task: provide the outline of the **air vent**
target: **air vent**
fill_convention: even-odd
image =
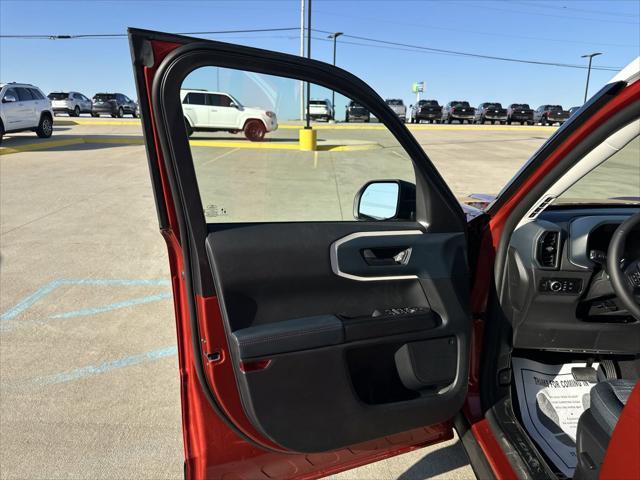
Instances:
[[[534,210],[530,213],[529,218],[531,219],[535,218],[553,201],[555,197],[551,196],[548,196],[542,200]]]
[[[548,268],[556,268],[558,264],[559,254],[558,256],[559,246],[559,241],[560,235],[558,231],[544,231],[539,238],[537,248],[536,257],[541,267]]]

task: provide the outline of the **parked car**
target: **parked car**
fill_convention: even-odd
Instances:
[[[454,120],[458,120],[461,124],[465,122],[472,123],[475,116],[475,108],[471,107],[468,101],[459,101],[455,100],[447,103],[442,110],[442,123],[447,123],[451,124]]]
[[[514,122],[520,122],[522,126],[526,123],[529,125],[533,125],[533,111],[528,104],[512,103],[514,104],[510,104],[507,110],[507,123],[511,124]]]
[[[0,84],[0,144],[4,134],[30,130],[35,132],[39,138],[50,138],[53,131],[53,112],[50,100],[44,95],[40,89],[30,84],[16,83]]]
[[[442,116],[442,106],[440,106],[437,100],[419,100],[416,104],[411,106],[411,123],[419,123],[423,120],[432,123],[440,123]]]
[[[370,122],[370,112],[363,106],[354,101],[350,101],[346,107],[345,118],[345,122],[350,122],[356,120],[360,120],[366,122]]]
[[[251,141],[261,141],[267,132],[275,131],[278,127],[277,118],[274,112],[258,108],[244,107],[238,100],[228,93],[193,89],[184,89],[180,91],[186,130],[189,136],[195,131],[226,131],[233,134],[243,131],[247,139]]]
[[[81,93],[77,92],[52,92],[47,96],[51,101],[54,114],[61,113],[66,113],[70,116],[78,117],[82,113],[92,113],[92,101]]]
[[[309,103],[309,115],[312,120],[323,120],[325,121],[334,120],[335,116],[334,109],[330,100],[326,99],[323,100],[319,99],[312,99]]]
[[[638,447],[640,308],[632,286],[639,287],[640,198],[620,197],[619,178],[632,179],[639,146],[640,60],[602,87],[566,128],[557,129],[512,178],[485,211],[461,207],[451,187],[408,130],[382,116],[380,126],[392,130],[397,142],[392,151],[412,160],[416,183],[396,179],[398,155],[354,156],[336,175],[366,181],[353,196],[353,221],[326,221],[334,206],[322,190],[299,178],[264,166],[290,162],[292,151],[274,150],[257,159],[256,169],[206,169],[186,154],[182,118],[172,110],[182,77],[173,73],[193,70],[194,59],[201,65],[256,70],[265,75],[282,75],[294,70],[300,80],[312,82],[322,71],[323,85],[381,112],[388,108],[365,82],[331,65],[293,55],[144,30],[129,29],[135,78],[145,112],[153,110],[158,121],[144,126],[159,230],[167,241],[167,260],[173,287],[182,414],[186,478],[261,478],[316,479],[453,438],[455,428],[477,478],[611,479],[640,478]],[[202,186],[215,187],[217,199],[277,212],[241,224],[203,215]],[[148,52],[161,50],[172,60],[150,69]],[[481,180],[488,168],[471,162],[467,173]],[[437,147],[453,156],[457,145]],[[343,188],[337,194],[342,204],[349,193]],[[341,211],[329,217],[347,220]],[[616,173],[602,162],[614,162]],[[142,255],[152,248],[139,246]]]
[[[572,107],[568,110],[569,114],[570,117],[574,115],[581,107],[579,106],[576,106]]]
[[[406,107],[402,99],[386,99],[385,102],[398,116],[402,121],[406,121]]]
[[[561,126],[569,117],[569,112],[565,110],[559,105],[541,105],[534,113],[534,123],[539,123],[542,125],[551,125],[558,122]]]
[[[125,95],[120,93],[96,93],[92,99],[93,103],[91,113],[93,117],[97,117],[103,114],[108,114],[115,118],[121,118],[127,114],[137,118],[139,116],[139,112],[137,103],[129,98]]]
[[[498,123],[505,124],[507,120],[507,109],[504,109],[500,103],[496,102],[484,102],[479,105],[475,112],[474,121],[475,123],[484,124],[487,120],[492,124]]]

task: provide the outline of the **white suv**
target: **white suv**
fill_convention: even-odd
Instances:
[[[265,133],[275,131],[278,127],[276,115],[274,112],[256,108],[245,107],[231,95],[226,93],[201,90],[187,89],[181,91],[181,98],[185,124],[189,136],[195,131],[226,131],[232,133],[243,131],[247,139],[251,141],[261,141],[264,137]]]
[[[39,138],[47,138],[51,136],[53,131],[53,113],[50,100],[36,87],[29,84],[10,83],[8,84],[0,84],[0,143],[5,133],[10,133],[29,130],[36,132]]]
[[[52,103],[54,114],[61,113],[66,113],[70,116],[78,117],[82,113],[92,113],[92,101],[81,93],[77,92],[51,92],[48,96]]]

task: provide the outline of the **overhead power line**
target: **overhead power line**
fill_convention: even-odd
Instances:
[[[587,69],[584,65],[542,61],[489,55],[435,48],[390,41],[377,39],[366,37],[344,34],[344,37],[352,38],[358,40],[390,45],[436,53],[442,53],[468,57],[480,58],[494,60],[518,63],[553,66],[558,67],[582,69]],[[592,69],[611,71],[618,71],[621,69],[617,67],[600,66],[602,67],[592,67]],[[321,33],[328,33],[322,30]]]
[[[106,33],[102,34],[81,34],[67,35],[45,34],[10,35],[0,35],[0,38],[27,39],[67,40],[70,39],[95,38],[123,38],[127,37],[127,33]],[[290,28],[276,28],[254,29],[231,30],[211,31],[177,32],[174,34],[181,35],[204,35],[223,34],[246,33],[268,32],[289,31],[295,31],[299,30],[299,27],[294,27]]]
[[[584,65],[506,57],[422,46],[367,37],[352,35],[344,33],[343,37],[372,43],[366,44],[354,42],[348,42],[354,45],[364,46],[387,45],[402,50],[418,51],[426,53],[442,54],[508,62],[578,69],[587,69]],[[120,33],[107,33],[104,34],[48,35],[44,34],[34,35],[0,35],[0,38],[61,40],[84,39],[125,38],[128,34]],[[299,27],[285,28],[246,29],[238,30],[204,31],[180,32],[174,33],[180,35],[212,35],[246,33],[298,31]],[[592,68],[593,70],[612,71],[619,71],[620,67],[598,66]],[[318,33],[330,34],[333,32],[317,29],[311,31]],[[343,39],[342,43],[347,43]]]

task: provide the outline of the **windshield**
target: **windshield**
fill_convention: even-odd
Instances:
[[[311,100],[309,103],[312,105],[319,105],[326,106],[327,104],[327,102],[322,100]]]
[[[438,105],[437,101],[433,100],[421,100],[419,103],[420,106],[438,106]]]
[[[115,94],[97,94],[94,96],[94,100],[99,101],[103,101],[114,100],[115,98]]]
[[[562,110],[562,107],[559,105],[549,105],[548,108],[548,110]]]
[[[491,108],[498,109],[502,108],[500,103],[487,103],[489,104],[485,104],[485,108]]]
[[[640,137],[636,137],[624,147],[576,182],[564,192],[556,198],[554,204],[599,203],[629,203],[640,204],[640,154]]]
[[[516,109],[530,109],[530,108],[528,104],[513,104],[511,107],[511,108]]]
[[[403,105],[403,101],[402,100],[394,99],[389,99],[391,100],[386,100],[386,103],[391,106],[401,106]]]
[[[67,93],[58,92],[54,92],[49,94],[48,97],[51,100],[63,100],[68,98],[69,94]]]
[[[451,104],[451,106],[469,107],[469,102],[465,101],[452,101]]]

